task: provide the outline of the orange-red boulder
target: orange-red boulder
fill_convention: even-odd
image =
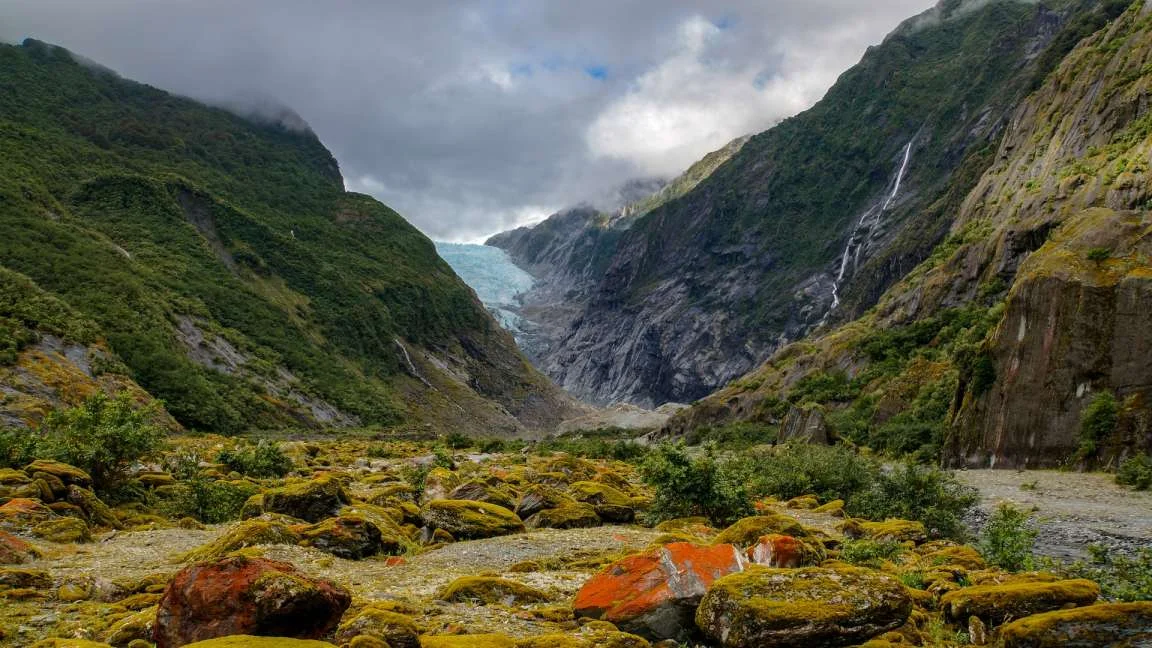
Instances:
[[[335,628],[351,600],[347,591],[327,581],[310,578],[288,563],[248,557],[233,557],[189,566],[178,573],[168,585],[158,606],[152,637],[158,648],[172,648],[199,641],[230,635],[270,636],[312,639],[323,637]]]
[[[627,557],[610,565],[587,582],[577,594],[573,606],[576,616],[600,619],[614,624],[622,630],[656,640],[670,639],[686,641],[694,631],[694,616],[696,607],[713,581],[728,574],[743,571],[746,561],[743,551],[733,545],[723,544],[706,546],[689,543],[673,543],[644,553]]]
[[[822,561],[824,557],[823,552],[820,548],[791,536],[779,534],[769,534],[762,537],[746,551],[750,561],[756,564],[772,567],[792,568],[815,565]]]
[[[13,535],[0,530],[0,564],[19,564],[31,561],[39,555],[39,551],[29,543]]]

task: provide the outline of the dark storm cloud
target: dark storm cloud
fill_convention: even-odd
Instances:
[[[543,215],[561,206],[599,194],[631,177],[673,174],[734,137],[762,129],[816,101],[840,73],[904,19],[929,7],[933,0],[727,0],[611,0],[366,1],[237,0],[1,0],[0,37],[11,42],[30,36],[65,46],[129,77],[189,96],[225,105],[285,104],[304,117],[340,161],[349,188],[377,195],[435,239],[474,239]]]

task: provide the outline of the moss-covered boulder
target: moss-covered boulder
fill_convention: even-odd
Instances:
[[[491,503],[511,510],[515,508],[518,498],[511,490],[503,486],[490,484],[477,480],[471,480],[458,486],[451,491],[446,498],[452,500],[470,500]]]
[[[500,634],[477,634],[475,635],[425,635],[420,637],[420,648],[517,648],[517,642],[506,635]]]
[[[756,648],[762,646],[807,648],[813,646],[846,646],[860,643],[904,625],[912,611],[912,601],[902,584],[894,578],[879,572],[855,567],[780,569],[752,566],[746,571],[721,578],[712,584],[696,612],[696,623],[706,636],[720,645],[732,648]]]
[[[240,511],[240,519],[245,520],[260,516],[264,514],[264,495],[261,493],[250,496],[243,504]]]
[[[562,529],[585,528],[595,527],[601,525],[601,517],[591,505],[573,502],[568,505],[539,511],[525,521],[525,527],[532,529],[545,528]]]
[[[94,527],[104,527],[121,530],[122,526],[110,508],[90,490],[76,485],[69,485],[67,490],[66,501],[81,510],[87,522]]]
[[[53,581],[49,573],[42,570],[36,569],[10,568],[0,568],[0,590],[14,590],[27,589],[44,590],[52,587]]]
[[[309,481],[289,484],[279,488],[271,489],[264,493],[263,504],[264,511],[286,515],[313,523],[317,522],[336,515],[341,507],[350,503],[351,499],[342,482],[333,475],[326,474]]]
[[[90,488],[92,484],[92,479],[86,471],[71,465],[58,461],[41,459],[33,462],[24,468],[24,472],[29,475],[41,472],[54,476],[66,485],[74,485],[84,488]]]
[[[924,542],[928,536],[925,526],[922,522],[897,519],[888,519],[882,522],[864,521],[859,521],[859,527],[864,537],[878,541],[913,542],[918,544]]]
[[[643,638],[636,635],[605,628],[590,626],[586,626],[573,633],[556,633],[531,637],[519,640],[516,644],[516,648],[649,648],[651,644]]]
[[[61,543],[82,543],[91,542],[93,538],[89,527],[83,520],[71,517],[59,517],[41,522],[32,527],[30,532],[33,536],[50,542]]]
[[[438,466],[431,469],[425,477],[424,488],[421,498],[422,503],[440,499],[448,499],[448,494],[462,482],[457,474],[446,468]]]
[[[223,557],[238,550],[257,545],[270,545],[274,544],[295,545],[301,541],[299,533],[291,526],[282,522],[260,518],[256,518],[238,523],[214,540],[191,551],[181,557],[181,561],[194,562],[209,560]]]
[[[413,486],[405,482],[395,482],[379,483],[372,488],[364,497],[365,501],[379,505],[386,505],[393,500],[415,502],[418,495],[417,489]]]
[[[985,569],[988,565],[978,551],[972,547],[963,545],[937,546],[924,551],[927,546],[921,548],[920,564],[925,567],[930,568],[958,567],[968,571]]]
[[[148,607],[116,621],[105,633],[105,642],[117,648],[127,648],[132,641],[147,641],[151,639],[156,617],[156,607]]]
[[[31,645],[31,648],[112,648],[109,644],[105,643],[88,640],[71,638],[47,638]]]
[[[554,487],[542,484],[533,484],[525,488],[514,510],[518,516],[526,520],[541,511],[576,504],[575,500]]]
[[[444,530],[457,539],[478,539],[510,534],[525,531],[524,525],[517,515],[506,508],[482,502],[463,500],[432,500],[421,509],[421,519],[428,528]]]
[[[336,641],[340,643],[348,643],[357,637],[364,636],[374,637],[385,642],[391,648],[420,648],[419,632],[414,622],[409,616],[375,606],[369,605],[342,623],[335,634]]]
[[[193,565],[178,572],[169,584],[158,607],[153,636],[158,648],[171,648],[198,641],[240,634],[316,639],[333,631],[350,603],[350,596],[346,591],[330,582],[309,577],[288,563],[240,556]]]
[[[568,492],[570,496],[577,501],[591,505],[605,522],[620,523],[631,522],[635,516],[635,503],[631,497],[619,490],[607,484],[594,481],[581,481],[570,484]]]
[[[1099,646],[1139,646],[1152,645],[1152,602],[1142,602],[1101,604],[1044,613],[1025,617],[1002,626],[999,630],[999,636],[1005,648],[1091,648]]]
[[[1096,602],[1100,595],[1100,586],[1086,578],[1051,582],[1029,582],[967,587],[944,594],[940,600],[940,607],[951,619],[965,621],[971,616],[975,616],[992,625],[998,625],[1006,621],[1063,608],[1090,605]]]
[[[36,498],[14,498],[0,505],[0,529],[19,532],[24,532],[40,522],[56,517],[55,513]]]
[[[654,527],[657,531],[672,533],[681,533],[703,538],[715,536],[719,531],[712,526],[710,521],[704,517],[687,517],[685,518],[678,518],[664,521]]]
[[[741,519],[722,531],[713,538],[714,544],[731,544],[742,547],[747,547],[757,542],[761,537],[774,534],[790,536],[796,538],[807,538],[811,535],[802,525],[792,518],[781,515],[761,515]]]
[[[468,576],[455,579],[436,594],[437,598],[448,602],[461,603],[471,602],[486,605],[502,604],[508,606],[548,602],[552,598],[548,593],[527,585],[503,578],[492,577]]]
[[[334,644],[315,640],[306,640],[283,637],[276,637],[237,635],[233,635],[209,640],[186,644],[186,648],[334,648]]]
[[[379,528],[362,517],[349,515],[326,519],[316,524],[295,529],[299,533],[299,545],[314,548],[344,559],[358,560],[385,552],[394,554],[401,550],[401,546],[394,538],[386,548]]]

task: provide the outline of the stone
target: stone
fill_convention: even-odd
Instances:
[[[858,644],[904,625],[912,611],[912,599],[900,581],[880,572],[854,567],[780,569],[752,566],[748,570],[719,579],[708,590],[696,611],[696,623],[708,638],[727,648],[756,648],[762,646],[777,646],[783,648],[837,647]]]
[[[406,615],[374,605],[369,605],[340,625],[334,638],[340,643],[347,643],[360,636],[368,636],[382,640],[391,648],[420,648],[419,632],[413,620]]]
[[[74,485],[84,488],[91,488],[92,480],[89,474],[81,469],[59,461],[41,459],[33,462],[24,468],[24,472],[30,475],[39,472],[43,472],[58,478],[66,485]]]
[[[284,522],[262,518],[255,518],[235,525],[214,540],[191,551],[180,558],[185,562],[210,560],[223,557],[238,550],[253,546],[278,544],[295,545],[301,541],[300,534]]]
[[[517,648],[517,642],[508,636],[501,634],[479,634],[475,635],[423,635],[420,640],[421,648]]]
[[[299,545],[314,548],[344,559],[358,560],[384,552],[386,548],[379,528],[362,517],[356,516],[341,516],[327,519],[314,525],[296,529],[300,538]],[[393,554],[401,548],[398,543],[394,542],[387,548]]]
[[[804,541],[786,535],[776,534],[771,534],[762,537],[746,551],[751,563],[769,567],[791,568],[816,565],[823,561],[826,556],[822,545]]]
[[[964,622],[971,616],[976,616],[990,625],[1000,625],[1006,621],[1066,607],[1093,605],[1100,596],[1100,586],[1086,578],[1051,582],[1029,582],[967,587],[946,593],[940,598],[940,608],[952,619]]]
[[[7,532],[0,531],[0,565],[20,564],[29,562],[41,556],[42,552],[32,544]]]
[[[0,506],[0,526],[6,529],[20,532],[25,531],[42,521],[54,518],[55,514],[38,499],[30,498],[14,498]]]
[[[526,520],[542,510],[559,508],[563,506],[576,504],[575,500],[553,487],[541,484],[533,484],[525,489],[514,510],[517,515]]]
[[[741,519],[719,533],[712,541],[717,544],[731,544],[743,547],[749,546],[757,542],[763,536],[773,534],[785,535],[797,538],[807,538],[811,535],[796,521],[789,517],[781,515],[761,515]]]
[[[882,522],[860,521],[859,526],[865,537],[878,541],[913,542],[918,544],[924,542],[928,537],[927,531],[923,523],[916,521],[893,519],[888,519]]]
[[[607,484],[591,481],[581,481],[573,483],[569,486],[569,492],[574,500],[591,505],[605,522],[618,523],[629,523],[635,518],[635,510],[632,498],[621,491]]]
[[[148,607],[115,622],[106,632],[105,641],[116,648],[127,648],[128,644],[137,640],[147,640],[151,639],[156,616],[156,608]]]
[[[308,639],[320,638],[333,631],[352,600],[348,592],[328,581],[308,577],[289,563],[239,556],[192,565],[178,572],[170,582],[158,606],[153,636],[158,648],[169,648],[207,639],[241,634]]]
[[[732,545],[699,545],[688,543],[674,543],[614,562],[584,584],[575,597],[573,609],[576,616],[603,620],[614,624],[622,630],[650,639],[674,639],[685,642],[694,632],[694,615],[697,605],[712,583],[719,578],[742,571],[745,566],[744,552]]]
[[[517,498],[509,490],[474,480],[462,484],[451,491],[446,498],[450,500],[470,500],[491,503],[511,510],[517,506]]]
[[[52,579],[48,572],[42,570],[17,568],[0,568],[0,589],[28,589],[43,590],[51,588],[53,584]]]
[[[265,492],[263,499],[263,511],[282,514],[312,523],[316,523],[337,514],[342,506],[349,504],[351,500],[341,481],[331,475],[323,475],[310,481],[291,484]]]
[[[601,518],[593,507],[587,504],[574,502],[568,505],[539,511],[525,521],[525,526],[530,529],[547,528],[560,529],[589,528],[599,526],[601,522]]]
[[[517,642],[517,648],[650,648],[651,644],[643,638],[636,635],[618,631],[614,629],[589,626],[584,626],[574,633],[557,633],[530,637]]]
[[[59,518],[47,520],[34,526],[29,532],[34,536],[54,543],[84,543],[91,542],[93,538],[89,526],[82,520],[71,517],[59,517]]]
[[[511,580],[495,577],[466,576],[454,580],[437,593],[436,597],[447,602],[462,603],[470,602],[486,605],[502,604],[508,606],[548,602],[552,598],[549,594],[533,587]]]
[[[427,474],[424,481],[424,488],[421,498],[422,503],[440,499],[448,499],[448,494],[461,483],[457,474],[440,465],[431,469]]]
[[[306,640],[282,637],[264,637],[241,635],[235,635],[188,644],[186,648],[335,648],[334,644],[313,640]]]
[[[68,486],[66,497],[67,502],[79,508],[83,513],[86,520],[90,525],[98,527],[106,527],[120,530],[122,526],[109,507],[90,490],[74,484]]]
[[[1152,602],[1144,601],[1128,603],[1106,603],[1044,613],[1025,617],[1002,626],[999,630],[999,636],[1005,648],[1091,648],[1099,646],[1137,646],[1152,645]]]
[[[422,520],[429,528],[442,530],[449,533],[456,539],[480,539],[522,532],[526,529],[521,521],[512,511],[499,506],[482,502],[463,500],[434,500],[427,503],[421,511]]]

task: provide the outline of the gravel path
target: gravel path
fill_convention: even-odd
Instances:
[[[1152,547],[1152,492],[1136,492],[1116,486],[1111,475],[1053,471],[963,470],[956,473],[961,481],[978,489],[981,495],[981,502],[969,520],[974,529],[979,529],[1001,501],[1010,502],[1019,507],[1035,510],[1036,526],[1040,533],[1037,539],[1037,553],[1063,559],[1087,558],[1087,545],[1102,544],[1115,551],[1130,553],[1141,547]]]

